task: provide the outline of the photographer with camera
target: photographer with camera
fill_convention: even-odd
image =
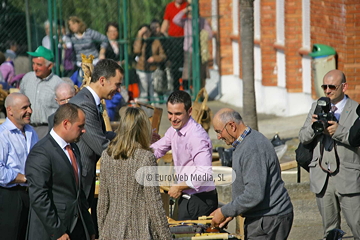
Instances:
[[[309,165],[310,171],[310,190],[315,193],[318,207],[323,220],[324,239],[332,229],[340,229],[341,218],[340,211],[342,211],[347,222],[353,234],[354,239],[360,239],[360,180],[359,176],[360,164],[360,152],[359,148],[351,147],[348,140],[349,131],[354,122],[358,117],[356,110],[358,103],[350,99],[345,93],[348,87],[344,73],[338,70],[331,70],[324,76],[322,88],[326,97],[320,99],[312,105],[311,109],[305,122],[299,133],[299,138],[302,144],[308,144],[315,140],[316,145],[313,151],[312,161]]]

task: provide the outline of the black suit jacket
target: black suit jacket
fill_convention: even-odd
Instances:
[[[68,158],[65,153],[49,133],[44,138],[37,143],[32,149],[29,154],[25,166],[25,173],[29,186],[30,208],[27,235],[27,239],[31,240],[46,239],[57,239],[65,233],[72,233],[79,216],[85,229],[87,239],[95,232],[93,223],[88,208],[88,204],[83,190],[81,186],[81,178],[79,178],[79,184],[76,184],[73,168]],[[80,153],[76,144],[71,144],[76,157],[80,173],[81,175]]]
[[[82,158],[81,161],[83,169],[82,175],[83,181],[83,186],[85,194],[89,199],[89,195],[94,193],[90,193],[91,187],[95,180],[95,176],[96,164],[99,159],[101,155],[103,150],[107,148],[110,139],[114,138],[114,133],[112,132],[106,133],[104,121],[101,115],[100,115],[94,99],[91,93],[87,88],[83,88],[83,89],[72,98],[71,97],[70,103],[77,105],[84,111],[86,115],[85,122],[85,128],[86,132],[81,136],[80,140],[77,144],[80,150]]]

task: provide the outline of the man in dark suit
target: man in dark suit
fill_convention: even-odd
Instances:
[[[326,237],[331,230],[336,228],[340,229],[341,220],[340,215],[341,210],[352,232],[355,239],[360,239],[360,210],[359,206],[360,200],[360,180],[359,176],[360,162],[360,148],[350,146],[348,138],[351,126],[358,117],[356,110],[359,104],[355,101],[350,99],[345,93],[348,87],[344,73],[338,70],[331,70],[324,76],[322,88],[326,97],[330,98],[331,104],[331,110],[336,118],[336,121],[327,121],[328,125],[322,133],[315,133],[313,128],[314,122],[318,121],[318,116],[314,113],[317,103],[314,103],[303,126],[300,131],[299,138],[302,143],[307,144],[315,140],[317,144],[313,152],[313,158],[309,165],[310,171],[310,190],[315,193],[318,207],[323,221],[324,237]]]
[[[84,240],[95,239],[95,231],[88,208],[86,198],[82,188],[80,153],[78,147],[74,142],[78,141],[80,137],[85,131],[84,127],[85,123],[85,114],[77,105],[67,103],[59,107],[55,114],[54,121],[54,128],[40,141],[36,144],[30,152],[25,165],[25,173],[29,185],[30,209],[27,236],[29,240],[46,239],[71,239]]]
[[[83,187],[90,206],[94,197],[95,185],[95,178],[96,164],[100,157],[102,152],[108,145],[109,141],[115,136],[115,132],[106,132],[105,126],[101,110],[99,106],[102,99],[111,99],[116,93],[120,91],[120,87],[122,83],[124,72],[123,68],[118,65],[115,61],[108,59],[103,59],[98,62],[93,71],[90,84],[75,95],[69,102],[79,106],[86,114],[86,123],[85,127],[86,131],[82,136],[80,140],[77,144],[80,150],[82,156],[81,161],[83,169],[82,176]]]

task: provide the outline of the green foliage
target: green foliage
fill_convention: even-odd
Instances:
[[[136,33],[138,26],[144,23],[150,23],[151,20],[155,18],[162,20],[164,10],[166,6],[171,0],[77,0],[51,0],[52,2],[57,4],[56,11],[53,10],[53,16],[55,11],[58,18],[60,18],[59,14],[61,11],[61,19],[66,20],[70,15],[75,15],[83,19],[88,26],[104,34],[104,28],[107,22],[112,21],[120,22],[121,25],[124,17],[119,15],[123,12],[124,1],[125,1],[128,8],[127,14],[128,20],[128,25],[127,27],[129,35],[132,36]],[[34,23],[41,25],[48,17],[48,0],[28,0],[30,13],[33,18]],[[16,8],[17,8],[25,13],[25,0],[11,0],[11,5]]]

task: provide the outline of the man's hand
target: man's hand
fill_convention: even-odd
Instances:
[[[171,186],[168,192],[169,196],[173,198],[178,198],[182,195],[182,191],[180,186]]]
[[[331,135],[329,136],[333,136],[337,129],[338,125],[339,124],[335,121],[328,121],[329,126],[326,128],[325,133],[326,134]]]
[[[227,226],[228,222],[232,220],[232,218],[231,217],[225,218],[221,211],[221,208],[218,208],[209,215],[212,216],[213,216],[211,224],[211,227],[218,227],[223,228],[221,227]]]
[[[313,114],[312,117],[312,123],[316,122],[318,120],[318,116],[315,114]]]
[[[26,183],[27,181],[27,180],[24,174],[18,173],[15,179],[9,183]]]
[[[161,138],[159,134],[154,131],[154,128],[152,134],[151,144],[156,142]]]
[[[59,238],[56,240],[70,240],[70,238],[68,234],[66,233],[64,234]]]

